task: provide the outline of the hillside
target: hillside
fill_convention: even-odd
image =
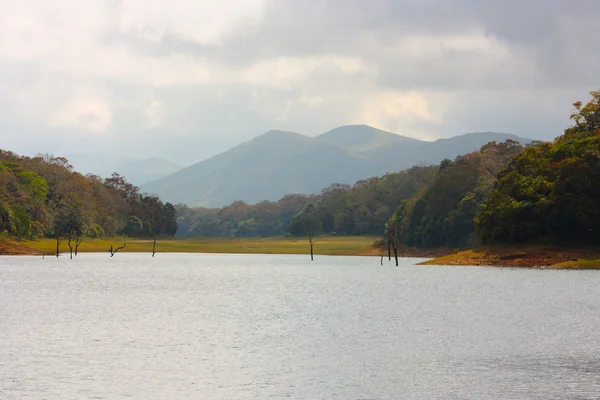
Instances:
[[[14,249],[14,245],[6,246],[7,241],[14,241],[20,239],[33,239],[52,238],[58,246],[63,239],[70,240],[84,237],[99,238],[108,235],[126,235],[132,237],[150,237],[156,235],[172,236],[177,230],[175,210],[171,204],[165,204],[158,198],[141,194],[138,189],[121,177],[113,177],[102,180],[96,176],[84,176],[74,171],[66,158],[46,156],[32,158],[18,155],[12,152],[0,150],[0,241],[5,243],[0,247],[0,254]]]
[[[396,171],[405,169],[415,165],[431,165],[438,164],[445,159],[453,159],[458,156],[466,154],[479,149],[484,145],[493,141],[500,143],[510,139],[524,145],[532,140],[504,133],[483,132],[481,133],[469,133],[449,138],[439,139],[433,142],[419,141],[414,141],[406,143],[394,143],[387,146],[374,148],[364,153],[363,156],[373,161],[371,175],[381,175],[391,171]]]
[[[253,204],[263,200],[276,200],[290,193],[316,193],[333,183],[352,183],[358,180],[408,168],[418,164],[427,165],[436,164],[446,158],[452,159],[459,155],[469,153],[494,140],[500,142],[510,138],[526,144],[529,140],[510,135],[497,133],[468,134],[432,142],[421,141],[362,125],[339,127],[314,138],[290,132],[271,131],[211,158],[142,186],[143,191],[157,194],[166,200],[175,203],[184,203],[191,206],[220,207],[238,200]]]
[[[144,186],[142,190],[152,193],[161,193],[172,202],[183,203],[190,205],[210,207],[228,204],[240,199],[248,203],[278,199],[289,193],[314,193],[333,182],[352,183],[357,175],[365,175],[360,172],[369,170],[367,160],[351,154],[340,147],[295,133],[279,131],[270,131],[223,153],[201,162]]]

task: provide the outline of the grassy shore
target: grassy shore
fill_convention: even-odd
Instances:
[[[600,269],[600,248],[575,248],[548,246],[489,246],[472,250],[462,251],[452,251],[448,249],[421,250],[415,249],[405,249],[405,256],[425,258],[438,257],[424,262],[419,265],[530,267],[574,269]],[[156,249],[157,253],[217,253],[250,254],[309,254],[309,243],[307,238],[283,238],[186,238],[158,239]],[[384,254],[387,250],[374,247],[377,237],[356,237],[319,237],[314,239],[314,253],[320,255],[378,256]],[[120,238],[84,240],[79,248],[79,252],[107,252],[111,245],[116,248],[126,243],[126,247],[120,252],[152,252],[152,240]],[[52,239],[43,239],[39,241],[0,239],[0,255],[29,255],[54,254],[56,250],[56,242]],[[60,253],[70,252],[65,239],[60,245]]]
[[[441,265],[482,266],[518,267],[530,267],[564,269],[600,269],[600,248],[582,248],[551,246],[489,246],[472,250],[457,252],[424,262],[419,265]]]
[[[309,250],[309,243],[307,238],[290,239],[286,238],[175,238],[171,239],[157,239],[156,253],[172,252],[177,253],[234,253],[257,254],[307,254]],[[318,255],[379,255],[382,251],[373,247],[376,237],[320,237],[314,239],[314,252]],[[109,239],[84,240],[79,247],[79,252],[107,252],[111,245],[115,248],[127,244],[120,252],[152,252],[153,240],[122,238],[112,238]],[[56,250],[56,242],[52,239],[44,239],[36,241],[4,241],[0,246],[0,254],[16,254],[29,255],[54,254]],[[60,252],[65,253],[69,252],[68,242],[64,239],[60,246]]]
[[[157,239],[156,253],[222,253],[245,254],[308,254],[310,249],[308,238],[183,238]],[[314,238],[314,254],[320,255],[377,256],[387,254],[387,250],[375,247],[375,243],[380,238],[360,236],[326,236]],[[84,240],[79,247],[79,252],[107,252],[111,245],[115,248],[127,244],[120,252],[152,252],[153,241],[146,239],[117,238]],[[0,254],[27,255],[56,254],[56,243],[54,239],[45,239],[34,241],[27,240],[19,241],[5,239],[0,241]],[[405,256],[424,258],[441,256],[448,253],[448,249],[404,249]],[[69,253],[69,246],[64,239],[60,246],[60,253]]]

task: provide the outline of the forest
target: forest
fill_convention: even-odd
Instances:
[[[398,199],[409,199],[432,178],[436,168],[430,167],[414,167],[408,170],[360,181],[352,185],[333,184],[316,195],[295,194],[286,196],[276,202],[264,201],[252,206],[240,201],[219,209],[191,208],[181,205],[176,206],[178,213],[179,234],[184,236],[259,237],[282,236],[286,234],[301,236],[312,234],[349,235],[380,235],[386,223],[398,204]]]
[[[488,143],[479,150],[433,166],[415,166],[406,170],[360,181],[352,185],[333,184],[316,195],[289,195],[276,202],[264,201],[253,206],[239,201],[221,209],[191,208],[184,205],[176,205],[180,236],[246,237],[331,235],[375,235],[394,238],[405,246],[422,248],[450,247],[455,248],[472,248],[484,244],[514,242],[556,242],[577,241],[587,243],[600,243],[600,92],[594,91],[588,104],[574,103],[575,111],[570,117],[575,123],[552,142],[533,142],[524,147],[512,140]]]
[[[106,236],[122,235],[132,237],[172,236],[177,232],[176,212],[174,206],[168,203],[164,204],[157,197],[140,193],[138,188],[116,173],[104,179],[94,175],[83,175],[74,171],[66,158],[43,155],[32,157],[19,156],[11,152],[0,150],[0,234],[22,239],[56,238],[57,243],[63,239],[99,238]]]
[[[591,92],[592,100],[584,106],[579,102],[574,103],[575,111],[570,117],[575,123],[552,142],[534,142],[524,148],[514,143],[491,143],[482,147],[481,151],[441,163],[435,178],[423,191],[408,201],[401,202],[386,227],[400,243],[418,247],[433,247],[446,246],[460,248],[472,248],[484,244],[509,243],[600,244],[600,92]]]

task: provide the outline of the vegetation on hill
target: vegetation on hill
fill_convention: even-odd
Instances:
[[[4,236],[21,239],[54,238],[58,242],[65,238],[74,239],[86,237],[97,238],[107,235],[121,234],[134,237],[139,236],[174,235],[177,229],[175,208],[169,203],[164,204],[157,197],[141,194],[139,189],[117,174],[105,179],[92,175],[85,176],[73,171],[72,167],[65,158],[46,155],[32,158],[19,156],[13,153],[0,150],[0,231]]]
[[[498,174],[523,147],[517,141],[509,140],[502,143],[491,142],[483,146],[480,151],[457,157],[454,161],[444,159],[439,166],[416,166],[400,172],[358,181],[354,185],[333,184],[315,195],[289,195],[276,202],[264,201],[253,206],[240,201],[219,209],[195,208],[178,205],[179,236],[263,237],[287,235],[306,236],[319,234],[338,235],[381,235],[385,229],[394,231],[402,242],[411,247],[464,247],[478,243],[474,220],[481,205],[493,187]]]
[[[546,143],[530,148],[514,159],[506,169],[500,173],[498,182],[484,203],[476,221],[479,234],[485,243],[518,242],[528,242],[534,239],[545,239],[549,241],[570,242],[585,244],[600,244],[600,92],[592,92],[593,99],[585,106],[578,102],[574,104],[577,111],[570,117],[575,121],[575,125],[569,128],[552,143]]]
[[[456,248],[475,247],[482,244],[517,243],[557,243],[600,244],[600,238],[600,109],[600,92],[592,92],[593,99],[586,105],[575,103],[575,112],[571,117],[576,123],[551,143],[534,142],[524,148],[515,142],[509,141],[500,144],[490,143],[477,152],[458,158],[453,162],[446,160],[441,163],[437,176],[423,193],[400,205],[388,224],[388,231],[396,232],[400,241],[410,246],[429,247],[447,246]]]
[[[414,167],[405,171],[360,181],[353,185],[333,184],[316,195],[288,195],[276,202],[264,201],[253,206],[239,201],[221,209],[191,208],[184,205],[177,205],[179,230],[178,234],[184,236],[260,237],[279,236],[289,233],[298,236],[321,233],[341,235],[380,235],[386,222],[400,200],[409,199],[431,180],[435,172],[436,167]]]
[[[422,190],[410,199],[402,201],[387,224],[387,230],[393,233],[401,243],[411,246],[428,248],[445,246],[454,248],[475,247],[479,241],[475,231],[475,219],[482,203],[486,200],[496,181],[498,173],[509,164],[512,158],[524,149],[520,144],[511,140],[501,143],[492,142],[482,147],[480,151],[461,156],[452,161],[447,159],[442,161],[430,183]]]
[[[344,126],[315,137],[309,137],[291,132],[271,131],[213,157],[190,166],[170,175],[141,186],[146,192],[158,194],[161,198],[174,203],[183,203],[193,207],[223,207],[236,201],[255,204],[264,200],[275,201],[290,193],[318,194],[322,189],[333,183],[349,184],[375,176],[379,176],[409,168],[415,165],[434,165],[446,158],[451,158],[474,151],[490,141],[500,142],[511,139],[525,144],[529,140],[506,134],[492,133],[469,134],[431,142],[416,140],[366,126]]]

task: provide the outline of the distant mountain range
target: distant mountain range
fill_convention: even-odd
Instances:
[[[483,145],[491,141],[499,142],[511,139],[525,144],[532,141],[509,134],[488,132],[467,134],[451,138],[428,142],[402,136],[363,125],[339,127],[313,138],[292,132],[271,131],[220,154],[141,186],[142,190],[159,195],[163,201],[187,204],[191,206],[220,207],[238,200],[251,204],[266,200],[276,200],[289,193],[316,193],[333,183],[353,183],[358,180],[404,169],[419,164],[429,165],[477,150]]]
[[[183,167],[167,160],[155,157],[143,159],[137,159],[121,157],[109,156],[97,153],[78,153],[65,156],[73,166],[76,171],[85,174],[91,173],[105,178],[116,172],[123,176],[131,183],[138,186],[171,174],[183,168]]]

